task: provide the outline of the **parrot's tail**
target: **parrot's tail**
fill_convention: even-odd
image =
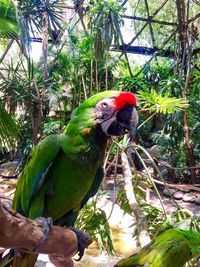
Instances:
[[[12,267],[34,267],[36,260],[37,260],[38,254],[23,253],[19,255],[15,255],[13,259]]]

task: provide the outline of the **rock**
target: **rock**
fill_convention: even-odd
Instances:
[[[183,198],[184,194],[182,191],[176,191],[173,195],[173,197],[177,200],[181,200]]]
[[[183,186],[180,190],[183,192],[188,193],[190,192],[190,188],[184,187]]]
[[[167,196],[173,195],[177,190],[173,189],[169,188],[171,189],[166,189],[166,187],[163,191],[163,194]]]
[[[200,197],[198,197],[195,199],[195,203],[198,205],[200,205]]]
[[[8,162],[1,165],[0,171],[0,175],[2,175],[4,177],[16,177],[19,173],[18,166],[18,162],[16,161],[11,161],[13,162]]]
[[[194,203],[196,199],[197,198],[195,194],[191,193],[186,193],[185,195],[184,193],[183,200],[183,201],[187,202]]]

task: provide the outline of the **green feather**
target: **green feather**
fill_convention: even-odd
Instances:
[[[142,248],[140,252],[118,262],[116,267],[134,267],[138,266],[159,267],[181,267],[188,261],[193,257],[199,253],[200,253],[200,233],[192,231],[187,230],[183,230],[176,228],[171,228],[162,232],[149,244],[143,248]]]

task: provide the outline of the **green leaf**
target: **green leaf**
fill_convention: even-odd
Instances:
[[[6,148],[8,149],[13,148],[16,144],[16,142],[19,138],[19,130],[13,118],[12,117],[5,109],[2,102],[0,100],[0,150],[4,149],[2,148]]]
[[[6,0],[2,0],[0,3],[0,38],[9,38],[14,39],[18,37],[19,35],[19,29],[15,16],[15,7],[12,3],[11,1]]]
[[[140,103],[141,108],[147,109],[151,112],[163,113],[164,114],[168,113],[172,114],[176,112],[177,111],[182,110],[188,107],[188,103],[186,99],[180,98],[170,97],[168,93],[162,94],[164,95],[159,94],[153,89],[150,90],[152,91],[140,91],[138,95],[139,105]]]

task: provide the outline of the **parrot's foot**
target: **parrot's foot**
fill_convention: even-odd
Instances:
[[[36,219],[42,223],[44,227],[43,226],[44,234],[44,241],[43,241],[44,243],[47,239],[49,234],[49,232],[53,224],[53,221],[51,217],[46,218],[44,217],[39,217]]]
[[[79,258],[77,259],[73,259],[76,261],[80,261],[84,254],[84,252],[85,248],[86,248],[91,244],[92,240],[88,234],[84,232],[83,232],[78,229],[71,227],[66,227],[71,230],[76,234],[78,241],[78,254]]]

